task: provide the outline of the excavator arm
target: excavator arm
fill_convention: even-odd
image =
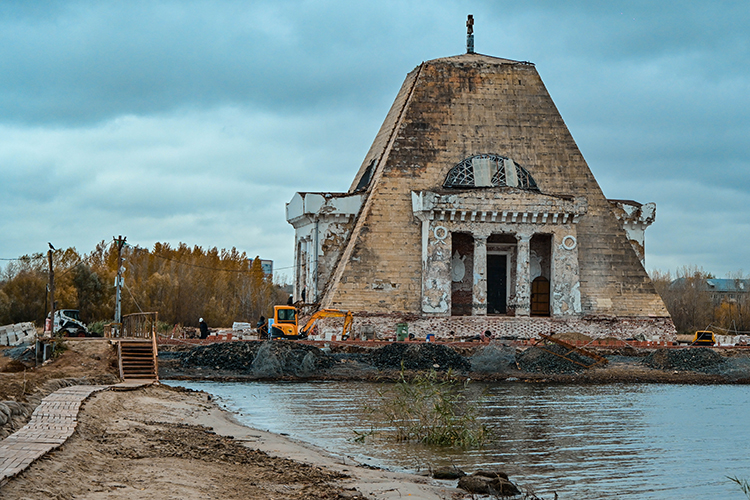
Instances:
[[[346,311],[331,309],[322,309],[313,314],[306,324],[301,328],[300,332],[302,336],[306,337],[318,319],[334,317],[344,317],[344,323],[342,331],[342,340],[347,340],[350,334],[353,322],[353,317],[351,311]]]

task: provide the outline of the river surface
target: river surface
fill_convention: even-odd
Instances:
[[[469,472],[481,467],[505,470],[514,482],[533,488],[537,495],[552,499],[556,491],[561,500],[600,499],[748,499],[726,476],[750,479],[750,387],[726,385],[697,386],[693,385],[625,384],[582,386],[545,385],[514,382],[471,385],[471,396],[480,398],[480,419],[493,430],[492,441],[479,449],[448,449],[371,439],[364,444],[354,442],[355,431],[370,431],[367,409],[378,400],[378,393],[390,385],[359,382],[266,382],[234,383],[166,381],[171,384],[211,393],[245,425],[287,435],[366,463],[391,469],[412,471],[453,464]]]

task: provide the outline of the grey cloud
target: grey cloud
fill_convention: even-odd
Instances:
[[[391,87],[391,75],[382,66],[406,58],[392,48],[411,31],[397,32],[384,13],[373,8],[371,12],[357,12],[354,7],[344,3],[333,13],[315,4],[294,2],[244,4],[201,2],[195,3],[78,4],[50,15],[0,22],[0,46],[8,47],[0,60],[0,102],[4,110],[1,120],[31,123],[88,123],[122,113],[150,114],[187,106],[204,107],[244,103],[281,113],[344,103],[348,106],[368,106],[360,90]],[[386,51],[380,51],[370,38],[375,35],[394,38]]]
[[[629,1],[620,5],[597,1],[474,2],[470,6],[449,0],[437,2],[185,2],[0,2],[0,124],[0,197],[15,203],[0,216],[0,258],[28,252],[53,239],[56,245],[90,249],[100,240],[119,233],[146,247],[158,240],[238,249],[276,259],[278,266],[291,265],[293,231],[284,220],[284,205],[295,191],[346,191],[407,73],[423,60],[463,53],[466,13],[474,14],[478,52],[534,62],[607,197],[658,202],[658,218],[647,234],[648,267],[670,268],[693,263],[719,274],[744,266],[750,186],[750,155],[745,141],[750,134],[750,91],[748,25],[750,4],[738,3]]]

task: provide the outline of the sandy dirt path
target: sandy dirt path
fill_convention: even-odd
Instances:
[[[17,499],[196,499],[324,499],[357,498],[382,499],[402,498],[436,500],[463,498],[464,493],[451,487],[452,483],[423,477],[358,467],[352,460],[335,456],[304,443],[241,425],[203,393],[189,392],[164,386],[154,386],[133,391],[104,391],[93,396],[83,406],[75,434],[59,449],[34,463],[29,469],[0,488],[0,498]]]

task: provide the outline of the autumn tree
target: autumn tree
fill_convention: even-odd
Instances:
[[[254,322],[261,315],[269,316],[275,304],[285,302],[285,296],[263,272],[259,258],[251,259],[234,248],[228,250],[212,248],[206,250],[198,246],[190,247],[182,242],[175,248],[166,243],[156,243],[152,250],[131,246],[123,247],[124,269],[124,285],[122,293],[122,314],[151,311],[158,311],[160,320],[173,324],[197,326],[200,316],[214,326],[229,326],[235,321]],[[117,251],[115,245],[102,240],[90,254],[81,255],[73,248],[53,252],[56,288],[55,295],[57,308],[80,309],[83,321],[112,320],[115,302],[114,280],[117,273]],[[35,254],[10,263],[0,277],[0,324],[34,321],[41,325],[48,309],[47,298],[48,271],[45,254]]]
[[[734,296],[720,302],[715,301],[711,294],[708,282],[715,276],[696,267],[683,267],[673,276],[668,272],[652,271],[651,275],[655,288],[662,298],[671,316],[677,330],[681,333],[690,333],[708,328],[712,328],[718,332],[750,332],[750,293],[738,293]],[[741,272],[728,279],[735,279],[735,289],[740,291],[746,282]]]

